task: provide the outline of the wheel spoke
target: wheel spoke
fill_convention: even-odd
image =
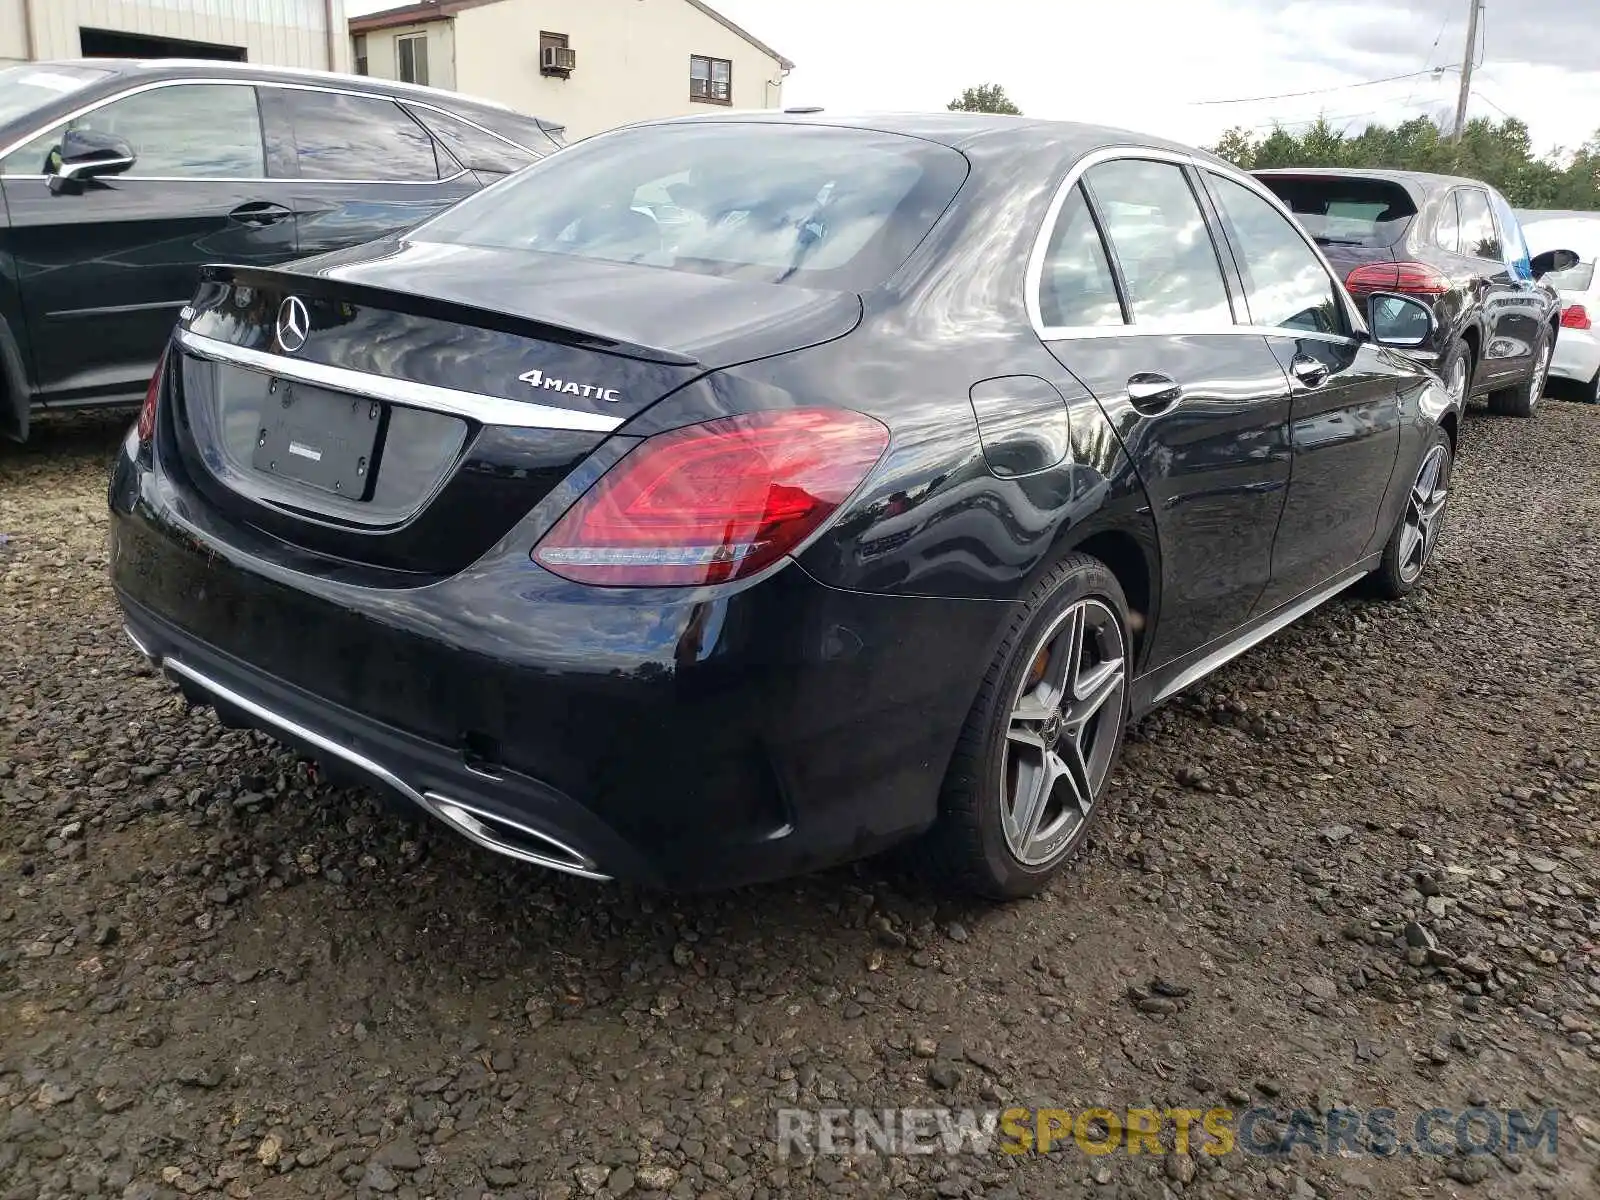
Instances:
[[[1046,751],[1038,762],[1026,764],[1026,769],[1019,765],[1016,790],[1007,823],[1015,845],[1025,854],[1035,837],[1052,792],[1061,775],[1058,755]]]
[[[1399,551],[1399,561],[1403,568],[1411,565],[1419,547],[1423,543],[1424,535],[1418,526],[1408,523],[1403,530]]]
[[[1038,697],[1035,691],[1020,697],[1012,712],[1011,719],[1013,725],[1019,722],[1039,723],[1047,719],[1054,710],[1053,706]]]
[[[1047,670],[1047,679],[1054,689],[1058,704],[1069,699],[1074,693],[1086,635],[1087,608],[1080,604],[1073,608],[1067,627],[1059,634],[1052,648],[1050,664]]]
[[[1074,723],[1087,723],[1121,687],[1123,682],[1123,660],[1118,657],[1098,664],[1082,672],[1076,682],[1068,717]]]
[[[1007,729],[1007,740],[1012,743],[1030,747],[1042,753],[1046,748],[1042,734],[1039,730],[1029,725],[1014,722]]]
[[[1078,810],[1086,817],[1094,805],[1094,790],[1089,775],[1088,766],[1079,744],[1075,741],[1063,742],[1053,756],[1059,765],[1060,774],[1068,779],[1074,792]]]

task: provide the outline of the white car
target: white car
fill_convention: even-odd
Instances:
[[[1579,264],[1564,271],[1547,274],[1544,281],[1558,289],[1564,309],[1550,368],[1550,376],[1574,381],[1583,388],[1583,399],[1600,404],[1600,269],[1600,213],[1525,211],[1518,214],[1531,254],[1558,247],[1574,250],[1580,257]]]

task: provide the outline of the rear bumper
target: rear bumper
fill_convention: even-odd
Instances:
[[[720,887],[786,876],[872,853],[931,825],[948,760],[1008,606],[996,602],[871,596],[828,588],[792,563],[758,584],[730,593],[583,589],[542,572],[517,536],[457,577],[422,588],[377,588],[289,567],[248,529],[228,526],[124,451],[111,482],[111,574],[129,633],[192,698],[215,705],[225,719],[264,730],[286,744],[412,802],[490,849],[570,873],[678,888]]]
[[[1592,381],[1600,371],[1600,337],[1592,330],[1561,328],[1553,351],[1550,372],[1553,376],[1585,383]]]

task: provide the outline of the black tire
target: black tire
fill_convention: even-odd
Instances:
[[[1489,410],[1498,415],[1526,418],[1532,417],[1547,385],[1553,338],[1549,326],[1542,326],[1534,347],[1532,367],[1528,376],[1517,385],[1491,393],[1488,398]]]
[[[1586,385],[1581,399],[1585,402],[1593,404],[1600,404],[1600,370],[1597,370],[1596,374]]]
[[[1399,599],[1415,590],[1431,558],[1446,515],[1445,508],[1441,506],[1433,524],[1425,534],[1420,564],[1415,561],[1415,541],[1407,535],[1418,509],[1418,488],[1432,458],[1442,451],[1440,484],[1445,490],[1446,501],[1454,460],[1454,454],[1450,436],[1445,429],[1436,427],[1418,463],[1414,480],[1404,506],[1384,550],[1381,562],[1370,577],[1372,589],[1380,598]]]
[[[942,790],[940,819],[926,840],[927,860],[941,887],[1000,900],[1029,896],[1043,890],[1082,844],[1098,812],[1118,756],[1130,706],[1132,646],[1126,597],[1116,577],[1100,560],[1076,552],[1061,559],[1038,584],[1009,623],[960,736]],[[1024,684],[1024,671],[1034,674],[1053,643],[1039,644],[1081,601],[1098,601],[1087,607],[1104,617],[1103,609],[1113,616],[1122,649],[1125,681],[1114,703],[1107,701],[1094,734],[1096,760],[1103,751],[1107,756],[1087,813],[1071,815],[1078,823],[1046,861],[1028,865],[1010,848],[1004,828],[1006,755],[1014,705]],[[1108,752],[1099,739],[1112,737]]]

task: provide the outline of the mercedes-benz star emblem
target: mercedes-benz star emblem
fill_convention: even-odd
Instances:
[[[281,349],[287,353],[295,353],[305,345],[310,331],[309,313],[303,301],[291,295],[280,305],[276,325],[276,336]]]

